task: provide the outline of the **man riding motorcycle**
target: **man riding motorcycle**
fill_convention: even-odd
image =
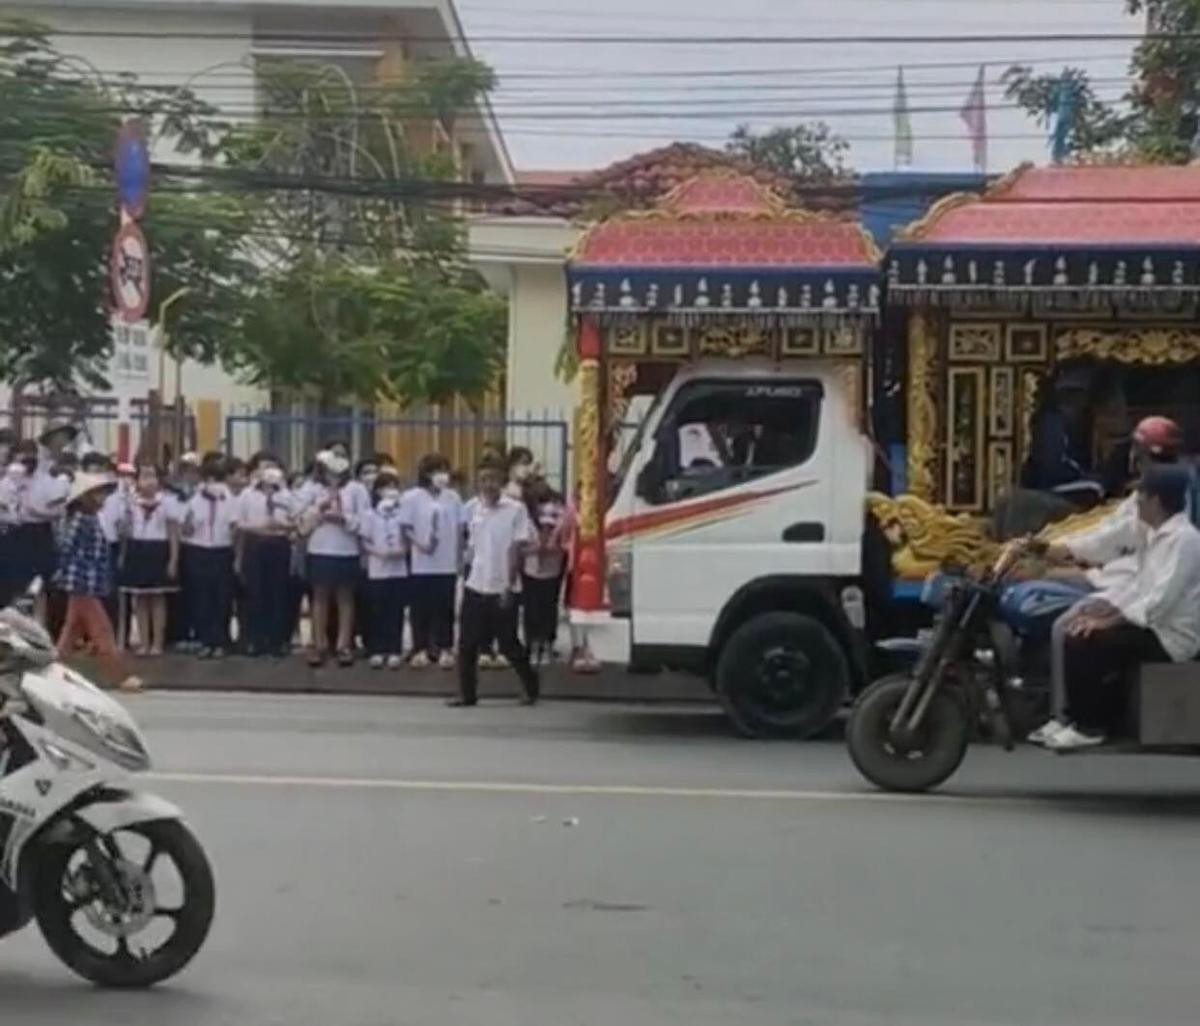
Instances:
[[[1052,572],[1052,576],[1078,585],[1082,591],[1095,592],[1113,588],[1130,580],[1137,571],[1140,554],[1146,543],[1147,529],[1139,518],[1136,493],[1132,493],[1102,522],[1090,530],[1046,547],[1043,554],[1051,563],[1085,565],[1085,570],[1073,568]],[[1139,478],[1149,465],[1178,463],[1183,447],[1182,431],[1176,422],[1164,416],[1149,416],[1140,421],[1134,429],[1130,454],[1130,470]],[[1056,619],[1051,632],[1051,719],[1028,736],[1031,742],[1040,744],[1063,729],[1066,697],[1064,650],[1071,620],[1089,611],[1094,600],[1087,595]]]

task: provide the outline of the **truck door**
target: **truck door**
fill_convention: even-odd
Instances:
[[[762,377],[691,381],[681,386],[656,428],[654,453],[638,480],[635,508],[626,525],[632,541],[632,598],[633,642],[638,645],[693,648],[708,645],[716,619],[727,601],[747,582],[773,575],[821,575],[830,572],[829,543],[839,532],[831,522],[834,467],[829,445],[821,445],[823,408],[827,405],[821,381]],[[861,466],[845,468],[861,476]]]

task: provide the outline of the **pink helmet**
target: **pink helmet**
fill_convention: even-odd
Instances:
[[[1182,430],[1176,422],[1169,418],[1155,415],[1144,418],[1136,426],[1133,433],[1133,442],[1157,459],[1171,459],[1178,455],[1182,447],[1183,441]]]

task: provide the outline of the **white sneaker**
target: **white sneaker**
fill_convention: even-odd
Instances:
[[[1052,737],[1064,730],[1069,725],[1055,717],[1049,720],[1041,726],[1032,731],[1027,738],[1028,742],[1035,745],[1044,745]]]
[[[401,655],[393,654],[387,657],[386,665],[389,670],[397,670],[403,666],[404,661]]]
[[[1075,726],[1069,725],[1047,739],[1044,745],[1049,749],[1055,751],[1070,751],[1103,745],[1107,739],[1101,734],[1087,734]]]
[[[438,660],[438,666],[443,670],[453,670],[456,665],[456,660],[454,654],[449,651],[442,651]]]
[[[427,653],[423,651],[419,651],[410,658],[409,666],[415,669],[422,669],[426,668],[431,664]]]
[[[485,652],[479,656],[478,663],[479,668],[485,670],[493,670],[498,668],[497,657],[489,652]]]
[[[385,658],[381,655],[370,656],[369,663],[370,668],[378,670],[383,668],[385,664]]]

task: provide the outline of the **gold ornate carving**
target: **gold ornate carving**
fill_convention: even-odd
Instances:
[[[819,339],[817,329],[809,326],[784,327],[781,353],[783,357],[800,356],[810,356],[819,354]]]
[[[652,355],[663,357],[685,357],[689,355],[689,340],[688,329],[683,326],[659,322],[654,325],[652,336]]]
[[[637,356],[644,355],[646,351],[648,334],[648,324],[645,319],[639,318],[631,322],[615,325],[609,328],[608,343],[608,352],[615,356]]]
[[[949,349],[949,360],[956,362],[994,362],[1000,360],[1001,350],[1001,329],[999,324],[969,324],[955,323],[950,326]]]
[[[841,357],[846,356],[861,356],[863,351],[863,333],[861,327],[848,325],[826,331],[824,337],[824,351],[827,356]]]
[[[629,392],[638,379],[638,365],[634,362],[611,362],[608,368],[608,406],[610,431],[623,422],[630,401]]]
[[[701,355],[738,358],[750,355],[765,355],[769,352],[770,338],[769,333],[752,324],[734,324],[709,325],[700,331],[699,351]]]
[[[1166,366],[1189,363],[1200,359],[1200,331],[1178,328],[1065,328],[1056,333],[1055,351],[1058,362],[1086,357],[1126,364],[1148,366]]]
[[[599,463],[602,458],[601,449],[600,369],[598,360],[586,359],[580,362],[579,372],[580,402],[577,426],[577,452],[580,493],[579,506],[579,526],[583,537],[593,537],[599,534],[601,519],[599,488]]]
[[[946,430],[946,497],[950,506],[968,510],[982,510],[984,506],[985,423],[984,416],[985,370],[980,367],[967,368],[955,367],[948,371]]]
[[[1021,369],[1017,421],[1018,431],[1016,459],[1020,464],[1029,453],[1032,434],[1032,421],[1041,388],[1042,376],[1038,371],[1031,369]]]
[[[834,369],[851,414],[852,422],[856,427],[862,423],[862,364],[857,361],[838,361],[835,365]]]
[[[952,514],[942,506],[929,503],[913,495],[902,495],[895,498],[878,493],[868,493],[867,510],[877,520],[892,546],[892,568],[898,579],[919,580],[947,564],[980,570],[991,564],[999,552],[1000,544],[989,535],[986,519],[968,514]],[[1095,526],[1116,508],[1113,502],[1047,525],[1037,536],[1044,541],[1059,541]],[[1039,573],[1039,568],[1031,563],[1027,571],[1031,574]]]
[[[951,514],[944,507],[930,503],[915,495],[907,494],[893,498],[879,493],[868,493],[867,508],[880,524],[893,549],[892,564],[894,573],[902,579],[919,580],[946,564],[982,569],[994,558],[998,545],[987,536],[985,520],[968,514]]]
[[[921,309],[910,313],[908,325],[907,456],[907,481],[909,490],[916,496],[931,500],[935,494],[937,421],[937,378],[936,348],[930,313]]]

